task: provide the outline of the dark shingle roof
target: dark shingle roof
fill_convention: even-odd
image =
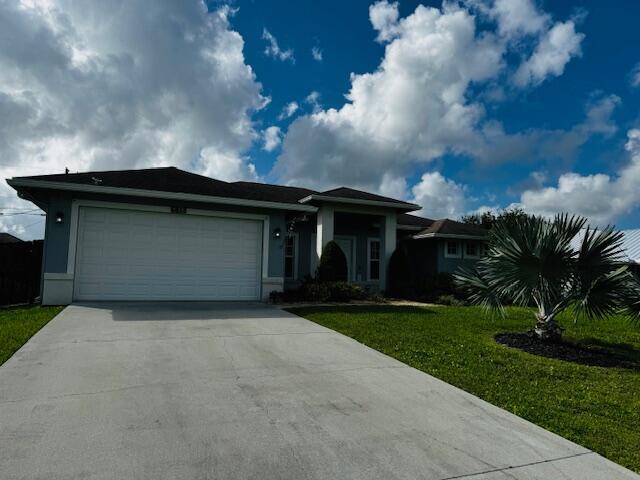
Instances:
[[[398,225],[426,228],[430,226],[434,223],[434,220],[427,218],[405,213],[401,213],[397,215],[397,221]]]
[[[360,200],[364,200],[385,202],[398,203],[408,203],[403,201],[367,192],[345,187],[341,187],[321,192],[319,195],[326,196]]]
[[[182,193],[284,203],[294,203],[313,192],[309,190],[247,182],[239,182],[231,183],[192,173],[172,167],[131,170],[100,171],[77,173],[46,175],[20,178],[27,179],[68,183],[75,184],[137,189],[178,193]]]
[[[279,198],[288,203],[296,203],[301,199],[310,195],[318,193],[312,190],[304,188],[251,182],[240,181],[233,184],[247,189],[251,189],[256,193],[262,194],[266,200],[273,198]]]
[[[402,207],[406,202],[366,192],[344,187],[339,188],[320,193],[310,189],[242,181],[238,182],[227,182],[196,174],[172,167],[157,168],[130,170],[96,171],[91,172],[18,177],[22,179],[68,183],[72,184],[135,189],[213,196],[282,203],[297,203],[304,198],[313,195],[323,195],[348,199],[378,201],[397,203]]]
[[[430,234],[435,236],[439,235],[448,236],[448,235],[459,236],[486,237],[488,234],[488,230],[476,225],[467,224],[447,219],[441,219],[433,222],[429,227],[417,234],[417,236],[430,235]]]
[[[4,232],[0,232],[0,244],[4,244],[15,243],[23,242],[24,241],[8,233]]]

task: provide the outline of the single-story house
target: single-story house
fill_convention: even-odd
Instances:
[[[411,251],[429,272],[452,271],[463,263],[476,261],[482,251],[486,230],[448,220],[435,221],[409,214],[420,209],[419,205],[345,187],[319,192],[303,188],[247,182],[225,182],[171,167],[150,169],[73,173],[11,178],[7,181],[21,196],[47,212],[43,261],[42,304],[67,304],[73,301],[128,300],[266,300],[271,291],[292,288],[306,276],[314,274],[323,247],[333,239],[339,244],[347,258],[349,281],[374,289],[385,290],[387,264],[400,239],[411,243]]]

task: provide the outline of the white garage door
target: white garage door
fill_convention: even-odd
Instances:
[[[79,217],[74,296],[75,300],[258,300],[260,293],[260,280],[262,223],[254,220],[97,208],[81,207]]]

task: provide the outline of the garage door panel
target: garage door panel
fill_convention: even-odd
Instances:
[[[76,260],[75,299],[82,300],[254,300],[259,299],[262,225],[258,221],[250,220],[83,207],[80,211]]]

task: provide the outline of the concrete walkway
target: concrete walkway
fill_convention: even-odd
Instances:
[[[0,368],[0,477],[4,479],[292,479],[426,479],[525,480],[574,479],[587,480],[636,479],[640,477],[587,450],[339,334],[278,309],[255,305],[185,304],[105,304],[68,307]]]

